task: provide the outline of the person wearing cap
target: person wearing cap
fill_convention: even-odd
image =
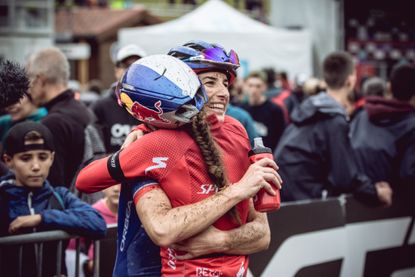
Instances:
[[[105,222],[96,210],[80,200],[67,189],[63,187],[54,188],[46,179],[53,162],[55,153],[55,148],[53,136],[47,127],[39,123],[28,121],[14,125],[9,131],[4,140],[3,159],[11,172],[7,175],[0,178],[0,236],[4,236],[59,229],[70,233],[92,238],[104,237],[106,230]],[[43,244],[43,253],[42,276],[53,276],[56,272],[56,242]],[[23,257],[24,264],[22,268],[22,276],[36,276],[37,268],[35,249],[33,245],[24,246]],[[8,250],[2,268],[2,276],[16,276],[19,269],[18,260],[18,254],[15,247]],[[62,273],[66,275],[66,269],[64,265]]]
[[[104,140],[104,143],[107,153],[113,153],[119,150],[129,132],[130,132],[131,128],[137,125],[138,121],[129,115],[127,111],[118,105],[115,93],[115,89],[117,82],[114,82],[108,92],[108,94],[94,103],[91,107],[97,118],[97,124],[101,127]],[[117,53],[114,61],[115,65],[114,70],[114,74],[117,81],[120,79],[128,67],[133,63],[146,55],[143,49],[132,43],[121,48]]]

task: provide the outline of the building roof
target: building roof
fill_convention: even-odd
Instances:
[[[60,10],[55,13],[55,31],[60,37],[83,38],[94,38],[100,41],[115,36],[120,28],[156,24],[162,22],[161,19],[152,15],[142,6],[137,6],[131,9],[119,10],[112,10],[108,8],[75,8],[71,10]]]

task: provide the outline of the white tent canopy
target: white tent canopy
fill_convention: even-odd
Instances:
[[[118,34],[120,46],[132,43],[141,46],[150,54],[165,53],[171,48],[192,40],[199,39],[220,44],[227,49],[233,49],[238,53],[244,71],[259,69],[265,67],[273,67],[279,70],[286,70],[292,78],[295,74],[302,73],[312,75],[311,36],[307,30],[296,31],[274,28],[252,19],[236,10],[221,0],[209,0],[197,9],[177,19],[160,24],[147,27],[125,28],[120,30]]]

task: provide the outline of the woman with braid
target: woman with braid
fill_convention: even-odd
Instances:
[[[235,52],[226,53],[222,47],[202,42],[192,42],[171,50],[170,54],[183,60],[197,73],[203,85],[195,92],[183,90],[184,84],[189,85],[190,80],[181,80],[181,84],[161,86],[161,80],[178,80],[172,67],[166,63],[157,62],[158,68],[154,67],[145,74],[139,68],[150,65],[151,57],[143,59],[132,65],[120,82],[119,98],[128,111],[140,120],[158,128],[178,128],[173,130],[161,129],[147,134],[127,147],[108,158],[94,162],[83,170],[78,177],[77,188],[86,192],[97,191],[120,182],[135,182],[131,187],[139,187],[134,194],[134,201],[139,216],[149,236],[156,244],[161,246],[162,274],[166,276],[245,276],[248,265],[247,254],[262,250],[268,246],[270,235],[268,229],[259,237],[244,226],[260,219],[267,224],[265,215],[254,212],[251,198],[263,187],[271,194],[275,194],[268,182],[280,185],[281,181],[276,171],[277,167],[274,161],[265,158],[250,166],[248,161],[249,141],[245,131],[238,121],[224,115],[229,99],[228,85],[235,77],[235,70],[239,65]],[[211,242],[204,256],[192,259],[199,254],[188,250],[197,237],[212,238],[211,231],[218,235],[214,238],[221,243]],[[227,244],[223,233],[236,231],[234,239],[241,242],[240,246],[231,243]],[[202,108],[205,101],[204,90],[210,101]],[[191,259],[180,261],[179,256]],[[155,181],[140,181],[144,178]],[[160,84],[150,84],[150,80]],[[184,99],[183,94],[191,98]]]

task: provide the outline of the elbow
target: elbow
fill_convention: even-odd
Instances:
[[[270,246],[271,238],[271,234],[269,230],[269,228],[265,235],[261,238],[258,246],[260,251],[268,250],[269,246]]]
[[[268,250],[268,249],[270,245],[271,239],[270,235],[267,236],[263,238],[262,249],[260,251]]]
[[[150,228],[152,229],[147,232],[153,242],[157,245],[161,247],[168,247],[174,243],[176,242],[171,234],[165,227],[160,224],[156,227]]]
[[[85,181],[83,177],[82,170],[76,178],[75,183],[75,185],[77,190],[81,192],[88,192],[88,186],[84,185],[87,184],[88,184],[88,181],[86,179]]]

